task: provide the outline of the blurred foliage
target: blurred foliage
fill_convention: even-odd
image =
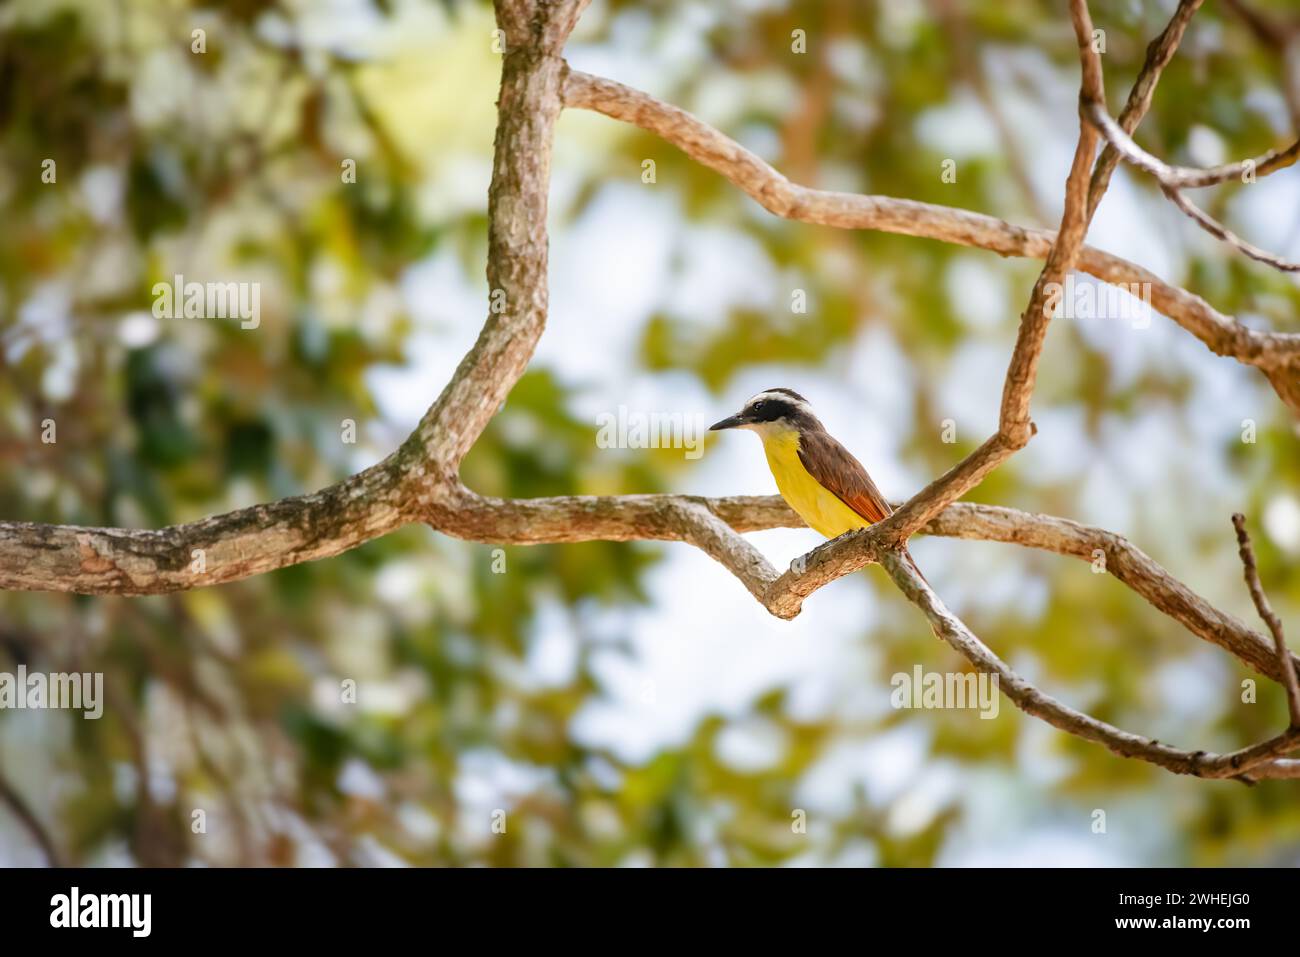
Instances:
[[[103,720],[0,712],[0,771],[45,821],[67,860],[83,863],[678,865],[828,862],[926,865],[981,840],[962,790],[998,774],[1011,834],[1016,814],[1086,830],[1093,806],[1128,808],[1163,822],[1164,844],[1106,851],[1138,863],[1295,862],[1300,815],[1293,784],[1253,787],[1185,781],[1049,731],[1011,711],[988,723],[967,712],[801,713],[780,687],[754,698],[743,716],[702,715],[685,740],[640,762],[585,743],[572,727],[582,709],[611,696],[597,659],[632,654],[618,612],[654,604],[648,579],[668,552],[648,543],[594,543],[497,550],[410,528],[337,557],[211,590],[134,600],[0,594],[0,669],[104,671],[110,700]],[[413,367],[412,339],[431,324],[404,285],[421,262],[450,254],[479,288],[485,244],[484,196],[463,191],[489,167],[495,70],[486,4],[406,0],[318,9],[312,3],[12,0],[0,18],[0,518],[154,528],[322,486],[378,459],[415,423],[382,415],[375,372]],[[936,175],[946,155],[921,122],[960,101],[993,111],[1006,92],[1045,108],[1071,99],[1078,63],[1063,4],[1032,0],[696,4],[610,0],[591,9],[573,42],[589,55],[664,63],[658,92],[721,123],[799,182],[979,209],[1020,223],[1050,226],[1060,194],[1027,188],[1008,157],[1034,157],[1041,145],[1026,137],[963,157],[956,184]],[[770,304],[740,303],[706,324],[665,298],[634,334],[639,376],[688,375],[719,397],[753,368],[779,365],[834,379],[862,337],[884,329],[914,369],[913,430],[900,452],[920,476],[939,474],[980,439],[960,408],[961,440],[944,444],[934,424],[954,413],[940,387],[965,343],[996,344],[1002,362],[1037,267],[930,242],[774,221],[718,177],[642,132],[606,125],[594,145],[572,144],[557,235],[650,155],[685,224],[706,224],[757,243],[783,285],[804,288],[812,308],[793,315],[785,291]],[[1259,706],[1237,704],[1243,669],[1086,566],[1031,552],[1013,555],[1038,606],[976,602],[989,561],[964,564],[971,622],[1003,656],[1067,699],[1125,727],[1170,729],[1185,746],[1233,747],[1275,732],[1285,716],[1279,691],[1261,683]],[[669,491],[684,479],[681,455],[597,450],[578,382],[536,363],[463,465],[464,481],[484,494],[514,496]],[[1134,540],[1246,617],[1224,504],[1256,515],[1300,480],[1295,428],[1264,385],[1234,369],[1259,425],[1258,443],[1243,446],[1231,421],[1211,453],[1233,481],[1227,503],[1201,504],[1194,457],[1178,488],[1135,487]],[[1285,140],[1276,120],[1282,64],[1228,12],[1208,4],[1164,77],[1141,141],[1173,162],[1196,163],[1193,130],[1215,130],[1228,157],[1255,155]],[[1180,429],[1204,407],[1189,360],[1125,378],[1096,339],[1056,323],[1037,405],[1076,410],[1100,463],[1108,436],[1165,408],[1160,428]],[[891,793],[855,782],[803,832],[795,826],[811,777],[836,753],[919,728],[926,768],[964,783],[939,789],[922,773]],[[1225,311],[1294,331],[1300,286],[1208,243],[1191,242],[1182,281]],[[261,282],[262,324],[153,319],[151,288],[177,274]],[[1096,0],[1111,102],[1120,103],[1173,4]],[[869,634],[880,690],[894,671],[963,666],[874,578],[882,620]],[[989,479],[972,498],[1081,517],[1087,476],[1040,480],[1019,460]],[[1006,287],[1011,307],[995,327],[978,328],[943,277],[973,256]],[[1162,718],[1155,674],[1184,668],[1211,686],[1200,719]],[[1297,555],[1256,531],[1267,586],[1284,612],[1300,604]],[[757,770],[727,759],[723,736],[749,726],[776,733],[780,756]],[[531,674],[543,631],[568,633],[576,659],[562,681]],[[39,860],[14,820],[0,810],[0,860]],[[479,311],[453,320],[460,343],[483,321]],[[1209,207],[1221,215],[1242,187],[1225,186]],[[791,53],[791,31],[807,31],[808,54]],[[356,445],[339,441],[344,420],[359,424]],[[44,419],[57,421],[57,443],[39,441]],[[364,171],[352,185],[339,172],[349,158]],[[193,833],[193,809],[207,811],[207,833]],[[192,53],[193,30],[205,30],[207,53]],[[491,830],[496,810],[509,809],[505,833]],[[1289,4],[1254,2],[1279,17]]]

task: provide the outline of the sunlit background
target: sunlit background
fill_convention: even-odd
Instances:
[[[496,550],[413,527],[335,558],[220,587],[149,599],[0,594],[0,671],[103,671],[109,700],[99,722],[65,711],[0,710],[0,864],[61,862],[91,865],[1147,865],[1300,863],[1300,782],[1242,784],[1183,779],[1069,737],[1003,704],[998,716],[891,708],[892,674],[967,667],[874,567],[818,591],[795,622],[772,619],[725,570],[688,545],[590,543]],[[154,528],[321,487],[383,458],[410,431],[470,345],[487,313],[485,212],[500,62],[487,3],[354,0],[193,4],[178,0],[14,0],[0,9],[0,519]],[[1038,265],[924,240],[787,223],[652,136],[591,113],[569,112],[559,120],[553,165],[550,323],[531,368],[462,468],[466,483],[485,494],[774,492],[758,441],[744,432],[710,436],[705,452],[599,448],[597,418],[620,407],[713,422],[765,387],[797,388],[894,500],[907,497],[994,431],[1003,373]],[[693,111],[804,184],[974,208],[1025,225],[1054,226],[1077,133],[1078,57],[1063,1],[731,0],[636,3],[595,0],[566,50],[573,67],[617,79]],[[1264,379],[1158,316],[1058,319],[1051,327],[1033,410],[1039,435],[970,498],[1073,518],[1122,533],[1213,603],[1259,627],[1241,579],[1229,514],[1249,515],[1266,587],[1300,642],[1300,458],[1295,424]],[[1281,690],[1259,678],[1258,702],[1242,702],[1246,668],[1079,561],[1004,545],[921,538],[912,551],[942,596],[1002,658],[1053,695],[1118,725],[1192,750],[1242,747],[1285,726]],[[1223,4],[1198,12],[1138,138],[1168,161],[1203,166],[1259,154],[1294,138],[1281,61]],[[1296,332],[1297,281],[1235,255],[1187,221],[1142,177],[1119,171],[1088,237],[1252,324]],[[1259,245],[1300,258],[1300,173],[1196,194],[1211,212]],[[1095,0],[1113,113],[1174,3]],[[262,322],[153,318],[151,287],[180,273],[190,280],[260,282]],[[751,535],[778,568],[819,541],[808,529]],[[56,420],[57,443],[41,443],[42,420]],[[1288,2],[1252,2],[1280,20]]]

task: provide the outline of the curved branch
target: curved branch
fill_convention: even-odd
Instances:
[[[398,450],[376,466],[321,491],[154,531],[0,522],[0,588],[131,595],[163,593],[237,580],[305,561],[329,557],[409,523],[421,510],[433,507],[455,489],[458,465],[525,369],[545,325],[547,306],[547,210],[553,129],[561,108],[562,45],[589,0],[498,0],[496,16],[507,37],[498,104],[498,124],[489,197],[488,281],[491,289],[504,291],[505,310],[491,311],[476,342],[420,423]]]
[[[1021,710],[1075,736],[1102,744],[1118,755],[1150,762],[1175,773],[1211,778],[1242,778],[1247,780],[1296,776],[1295,762],[1276,760],[1300,747],[1300,728],[1291,728],[1257,745],[1222,754],[1182,750],[1123,730],[1075,710],[1034,687],[1002,661],[951,612],[913,568],[896,553],[890,552],[881,557],[883,566],[905,596],[924,612],[937,636],[953,647],[979,670],[998,677],[999,689]]]
[[[1195,222],[1206,232],[1233,247],[1243,254],[1250,258],[1284,272],[1300,272],[1300,263],[1284,259],[1250,243],[1228,229],[1193,203],[1179,190],[1162,186],[1162,191],[1181,211]]]
[[[1239,546],[1239,553],[1243,566],[1245,580],[1258,613],[1269,629],[1272,635],[1277,656],[1284,664],[1283,684],[1286,690],[1291,727],[1300,728],[1300,685],[1295,674],[1284,666],[1290,658],[1281,621],[1273,610],[1261,583],[1252,545],[1246,528],[1244,515],[1237,513],[1232,518]]]
[[[1222,612],[1191,590],[1148,555],[1119,534],[1059,517],[1027,513],[1016,509],[957,502],[925,527],[925,533],[960,538],[1003,542],[1048,551],[1094,563],[1152,605],[1202,639],[1226,650],[1253,669],[1281,683],[1286,680],[1270,640],[1232,615]],[[1300,673],[1300,658],[1290,656],[1294,673]]]
[[[1273,151],[1261,158],[1204,170],[1171,166],[1144,150],[1109,115],[1103,102],[1093,100],[1085,104],[1086,115],[1124,161],[1150,174],[1156,179],[1165,195],[1183,212],[1206,231],[1251,258],[1285,272],[1300,272],[1300,264],[1282,258],[1253,245],[1237,236],[1186,198],[1181,192],[1182,188],[1211,185],[1241,176],[1247,169],[1255,167],[1256,175],[1261,176],[1293,164],[1300,155],[1300,139],[1284,151]]]
[[[1204,169],[1169,165],[1141,147],[1122,126],[1109,115],[1104,104],[1095,100],[1085,104],[1087,116],[1105,136],[1109,148],[1126,162],[1152,175],[1164,186],[1171,189],[1198,188],[1219,184],[1242,177],[1251,171],[1259,178],[1293,165],[1300,156],[1300,140],[1281,150],[1272,150],[1256,158]]]
[[[797,616],[804,598],[831,581],[878,561],[884,550],[880,525],[828,541],[792,562],[789,570],[779,575],[737,534],[777,527],[804,527],[803,521],[777,496],[712,498],[676,495],[572,496],[514,500],[479,496],[463,487],[450,503],[424,516],[434,530],[462,539],[492,544],[535,544],[597,540],[650,540],[701,543],[704,514],[716,521],[708,523],[709,554],[734,573],[771,613],[786,619]],[[1218,610],[1121,535],[1066,519],[997,506],[960,502],[951,505],[922,529],[922,534],[1014,544],[1098,563],[1099,557],[1105,571],[1201,639],[1225,649],[1258,672],[1280,682],[1285,679],[1271,641],[1231,615]],[[1300,659],[1292,656],[1293,668],[1300,674]]]
[[[422,453],[426,478],[419,498],[426,503],[456,474],[459,464],[527,367],[546,324],[548,300],[548,256],[547,217],[552,144],[555,122],[561,110],[564,61],[559,57],[564,42],[589,0],[563,0],[533,3],[529,0],[498,0],[498,19],[507,35],[507,52],[503,60],[492,178],[489,189],[487,278],[493,304],[477,340],[406,444]]]
[[[565,106],[590,110],[655,133],[701,164],[721,174],[774,215],[798,221],[850,229],[869,229],[983,249],[1005,256],[1046,259],[1056,236],[1052,231],[1025,228],[976,212],[886,196],[849,194],[815,189],[795,184],[756,155],[691,114],[616,82],[570,69],[564,81]],[[1167,283],[1146,269],[1114,255],[1084,245],[1075,266],[1105,282],[1150,287],[1152,306],[1201,340],[1213,352],[1265,370],[1282,369],[1300,360],[1300,334],[1254,330],[1214,309],[1200,297]],[[1291,409],[1300,415],[1300,394],[1281,394]]]

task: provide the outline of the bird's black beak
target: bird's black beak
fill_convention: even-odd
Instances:
[[[737,427],[745,423],[743,416],[739,413],[720,420],[709,427],[709,431],[725,430]]]

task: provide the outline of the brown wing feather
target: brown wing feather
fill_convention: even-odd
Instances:
[[[872,523],[880,521],[893,512],[862,464],[835,439],[824,431],[801,432],[798,455],[803,465],[816,480],[858,514]]]

